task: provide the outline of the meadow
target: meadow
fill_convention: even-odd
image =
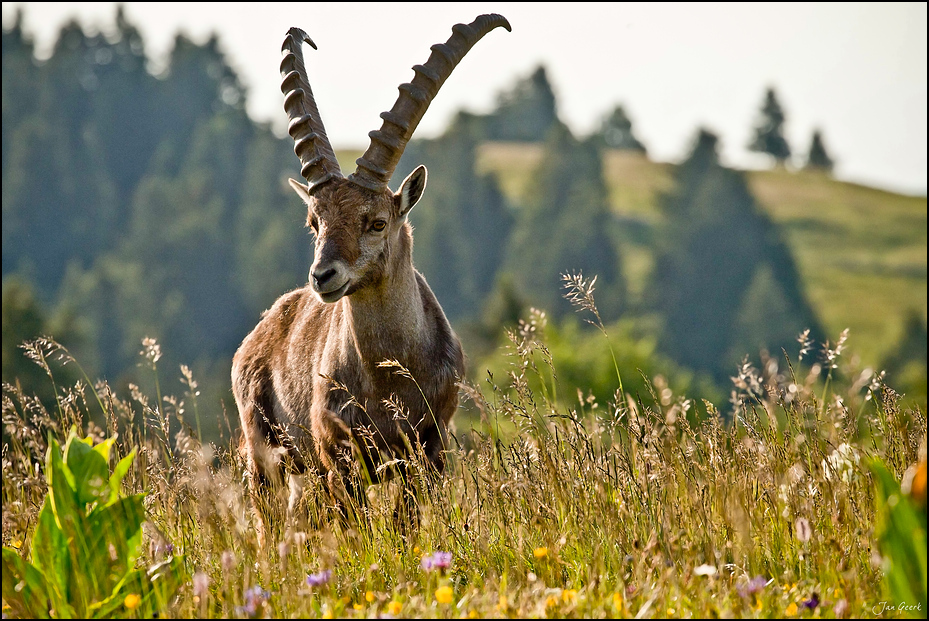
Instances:
[[[445,476],[434,486],[422,486],[421,528],[407,535],[392,522],[395,485],[369,487],[368,517],[357,523],[337,520],[319,486],[310,484],[303,498],[306,519],[274,528],[272,545],[258,547],[237,443],[235,414],[198,401],[197,380],[182,367],[183,395],[162,395],[160,386],[177,372],[159,367],[160,346],[151,340],[139,352],[156,388],[150,395],[133,385],[122,395],[103,382],[55,386],[57,405],[51,410],[11,386],[4,386],[3,511],[3,617],[59,616],[289,618],[416,618],[923,617],[926,609],[926,417],[920,409],[903,409],[893,388],[847,355],[845,335],[820,349],[808,342],[803,360],[763,359],[759,369],[746,363],[735,378],[729,403],[695,402],[651,377],[646,394],[628,394],[617,369],[614,398],[601,404],[580,394],[572,407],[554,399],[559,383],[545,339],[545,322],[527,320],[509,334],[510,371],[461,388],[466,407],[476,414],[458,419]],[[589,280],[568,278],[566,292],[582,316],[611,337],[599,320]],[[26,351],[54,379],[58,363],[78,364],[58,343],[40,339]],[[205,445],[198,440],[204,421],[219,421],[223,440]],[[424,472],[415,457],[412,471]]]

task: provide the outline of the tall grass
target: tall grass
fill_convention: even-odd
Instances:
[[[557,399],[558,379],[543,339],[528,325],[512,334],[512,365],[507,377],[491,377],[484,385],[462,384],[462,393],[480,417],[471,427],[454,429],[445,476],[423,490],[420,530],[408,535],[394,525],[395,483],[369,488],[369,518],[359,525],[332,519],[321,486],[309,481],[302,500],[308,517],[293,525],[275,524],[269,548],[258,548],[248,501],[243,460],[234,445],[202,444],[194,428],[210,422],[233,429],[237,423],[220,405],[197,403],[196,382],[184,368],[185,395],[147,395],[131,385],[126,396],[104,383],[57,386],[55,411],[6,384],[3,397],[3,545],[26,552],[47,487],[42,465],[50,438],[62,442],[72,425],[98,440],[116,436],[110,457],[113,463],[137,449],[137,456],[124,480],[125,493],[145,493],[147,547],[139,562],[152,565],[181,554],[190,577],[163,615],[187,617],[697,617],[870,616],[888,597],[882,582],[880,549],[875,527],[875,488],[868,462],[880,461],[898,482],[911,464],[925,458],[926,417],[920,410],[900,410],[898,395],[877,376],[846,367],[839,347],[827,346],[824,360],[763,358],[759,367],[746,362],[735,376],[729,404],[697,403],[659,383],[647,394],[626,394],[618,366],[616,392],[612,403],[565,408]],[[52,340],[29,344],[31,354],[55,379],[47,361],[70,354]],[[574,298],[583,312],[595,312],[592,283],[575,281]],[[160,388],[157,343],[147,342],[142,353]],[[133,600],[120,612],[131,617]]]

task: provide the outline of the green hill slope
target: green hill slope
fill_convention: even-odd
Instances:
[[[866,364],[879,364],[895,347],[902,335],[906,315],[914,311],[925,319],[927,312],[927,198],[902,195],[835,180],[819,173],[780,171],[751,171],[746,174],[753,193],[774,221],[785,228],[786,238],[800,270],[808,296],[833,339],[845,328],[850,328],[850,346]],[[662,215],[657,210],[657,196],[670,187],[672,165],[652,162],[638,153],[614,151],[604,157],[604,170],[614,211],[628,226],[629,231],[622,249],[631,295],[642,296],[652,264],[651,243]],[[518,203],[542,154],[538,144],[488,143],[480,151],[478,168],[496,175],[504,192]]]

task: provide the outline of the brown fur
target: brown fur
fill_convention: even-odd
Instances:
[[[264,541],[266,521],[274,512],[272,497],[288,476],[316,471],[335,498],[345,501],[345,490],[358,501],[364,490],[351,474],[361,466],[367,480],[378,482],[376,467],[386,459],[407,458],[407,446],[420,447],[437,472],[443,470],[448,424],[458,405],[457,379],[464,374],[463,351],[431,289],[412,263],[412,230],[405,217],[425,187],[425,169],[420,168],[408,177],[399,193],[369,191],[342,179],[330,180],[311,194],[302,185],[292,184],[308,205],[308,222],[316,231],[315,258],[309,285],[282,295],[242,343],[233,360],[232,383],[243,432],[243,440],[260,538]],[[322,298],[333,285],[316,286],[316,276],[332,270],[336,284],[347,276],[347,288],[339,299],[326,304]],[[397,420],[384,401],[396,398],[410,414],[407,420]],[[378,366],[387,359],[395,361],[410,371],[415,381],[397,374],[397,368]],[[382,235],[371,228],[376,219],[387,222]]]

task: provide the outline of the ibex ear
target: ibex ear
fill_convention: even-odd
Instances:
[[[291,186],[304,203],[310,206],[313,204],[313,200],[309,193],[310,189],[309,187],[302,184],[291,178],[288,181]]]
[[[404,180],[399,191],[396,195],[399,199],[399,214],[400,218],[405,217],[411,208],[419,201],[423,194],[426,185],[427,177],[427,171],[425,167],[420,165]]]

